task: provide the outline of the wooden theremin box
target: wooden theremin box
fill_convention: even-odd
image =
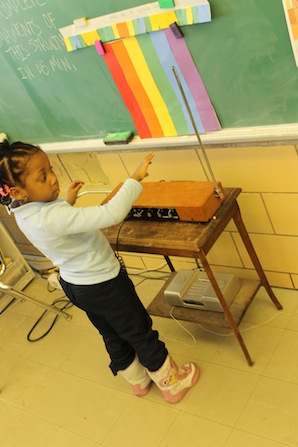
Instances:
[[[170,219],[183,221],[204,222],[208,222],[220,207],[224,199],[224,192],[220,184],[219,185],[223,193],[223,198],[218,197],[215,191],[214,183],[210,182],[183,181],[163,182],[146,182],[142,182],[143,191],[134,203],[130,213],[131,218],[148,220],[149,219]],[[122,185],[122,182],[112,191],[102,203],[106,203],[115,195]]]

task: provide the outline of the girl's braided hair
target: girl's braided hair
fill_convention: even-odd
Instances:
[[[38,146],[36,146],[18,141],[10,144],[7,139],[0,143],[0,203],[4,205],[8,205],[12,202],[9,193],[10,187],[17,185],[21,185],[26,168],[29,161],[32,157],[34,155],[41,150]]]

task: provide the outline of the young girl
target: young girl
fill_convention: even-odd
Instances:
[[[158,332],[152,329],[152,321],[137,295],[132,282],[120,265],[109,243],[100,230],[112,225],[119,224],[127,215],[142,190],[141,182],[148,174],[147,170],[152,161],[154,155],[150,152],[129,179],[127,179],[116,195],[105,205],[85,207],[73,207],[83,183],[79,181],[72,182],[64,199],[59,198],[59,184],[48,157],[38,146],[17,142],[10,144],[5,140],[0,146],[0,202],[7,205],[12,198],[10,207],[22,232],[54,265],[59,267],[61,285],[65,293],[72,303],[85,311],[90,320],[102,336],[111,360],[110,369],[115,376],[119,372],[131,385],[135,395],[142,396],[148,393],[153,380],[160,389],[165,399],[172,403],[178,402],[197,381],[199,376],[199,370],[196,364],[188,363],[179,368],[169,354],[164,343],[158,338]]]

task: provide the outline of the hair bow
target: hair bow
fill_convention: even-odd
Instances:
[[[10,193],[10,188],[7,186],[9,185],[3,184],[3,187],[0,187],[0,195],[3,197],[5,197],[9,195]]]

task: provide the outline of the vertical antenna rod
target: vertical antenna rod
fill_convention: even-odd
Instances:
[[[209,160],[206,153],[206,150],[201,139],[192,113],[185,94],[176,69],[173,65],[172,69],[184,102],[188,113],[192,124],[194,129],[204,157],[207,166],[211,177],[215,187],[215,191],[217,196],[221,198],[225,197],[224,196],[223,193],[215,179]]]

